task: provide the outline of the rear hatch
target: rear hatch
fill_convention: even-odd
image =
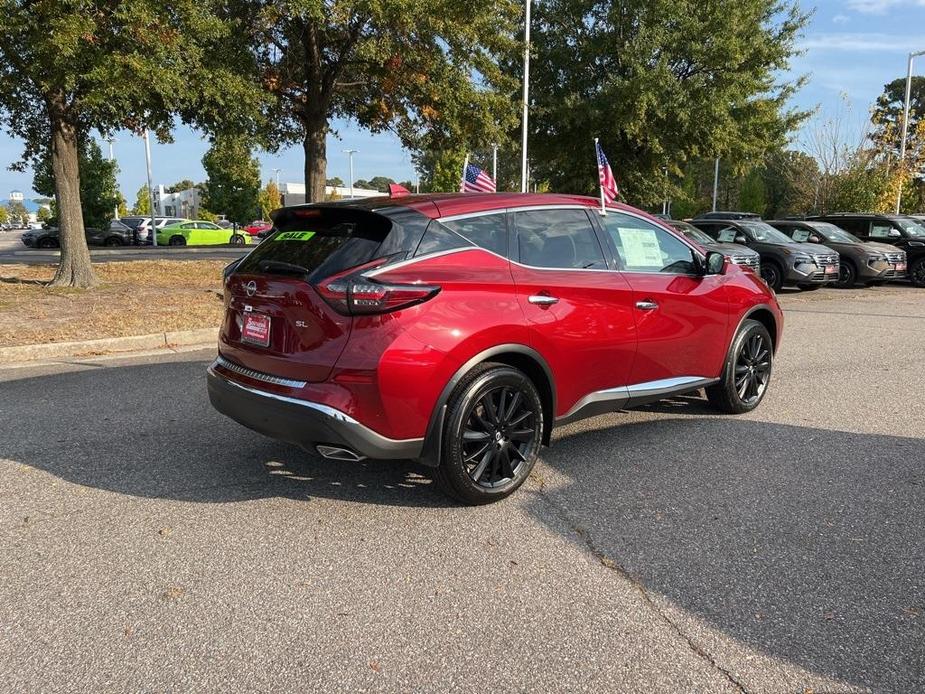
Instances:
[[[286,208],[274,214],[274,231],[227,274],[225,282],[226,314],[222,329],[220,351],[226,357],[244,366],[264,373],[295,380],[315,382],[326,380],[349,339],[354,313],[348,306],[346,288],[342,296],[338,293],[346,278],[354,277],[359,269],[404,259],[419,237],[411,240],[402,225],[394,224],[389,217],[364,209],[341,206]]]

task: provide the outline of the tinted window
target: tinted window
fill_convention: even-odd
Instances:
[[[197,226],[193,223],[186,223],[181,226],[182,229],[193,229]],[[171,226],[169,225],[164,225],[167,226]]]
[[[507,258],[507,236],[506,217],[504,213],[484,215],[443,222],[443,226],[458,234],[477,245]]]
[[[520,262],[534,267],[549,268],[606,269],[607,265],[601,248],[586,211],[574,209],[550,209],[515,213],[515,218]]]
[[[610,213],[602,219],[604,226],[614,243],[623,269],[630,272],[663,272],[685,274],[694,274],[696,267],[692,249],[668,231],[646,221],[632,216],[619,213]]]
[[[415,256],[419,256],[431,253],[447,251],[458,248],[471,247],[474,245],[455,232],[449,229],[438,221],[434,220],[429,225],[414,254]]]
[[[882,222],[875,222],[871,225],[870,236],[872,238],[888,238],[891,232],[894,228],[890,223]]]
[[[832,220],[837,226],[857,236],[868,236],[869,222],[863,219],[846,219],[838,218]]]

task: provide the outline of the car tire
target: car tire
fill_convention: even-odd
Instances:
[[[238,234],[231,235],[230,241],[231,245],[237,246],[246,245],[246,240],[242,235]]]
[[[721,411],[730,414],[739,414],[751,411],[758,406],[766,393],[770,382],[773,364],[773,343],[766,327],[756,320],[746,319],[742,324],[732,342],[720,382],[715,385],[706,388],[706,395],[712,406]]]
[[[854,287],[857,281],[857,270],[853,262],[846,260],[842,260],[839,270],[839,278],[833,285],[839,288],[849,288]]]
[[[48,237],[40,239],[36,245],[37,248],[48,249],[56,248],[60,245],[55,239]]]
[[[176,235],[178,236],[172,236],[169,240],[168,245],[173,246],[186,246],[187,244],[186,239],[182,236]]]
[[[447,403],[447,416],[443,431],[441,458],[434,472],[435,481],[442,490],[455,499],[467,505],[480,505],[500,500],[514,492],[526,479],[535,464],[542,441],[544,416],[541,399],[533,382],[522,372],[512,367],[495,363],[485,363],[476,367],[456,386]]]
[[[917,287],[925,287],[925,257],[919,259],[910,267],[909,278],[912,284]]]
[[[108,237],[104,242],[104,246],[115,247],[124,245],[121,239],[117,237]]]
[[[772,290],[777,292],[782,288],[784,275],[782,269],[777,262],[769,260],[767,261],[762,260],[760,268],[761,276]]]

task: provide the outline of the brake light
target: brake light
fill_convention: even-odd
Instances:
[[[386,313],[421,303],[435,296],[440,290],[439,286],[420,284],[400,284],[380,282],[372,278],[366,277],[361,273],[371,270],[371,263],[331,277],[317,284],[315,288],[325,301],[340,313],[347,315],[362,315]],[[381,260],[376,263],[381,264]]]

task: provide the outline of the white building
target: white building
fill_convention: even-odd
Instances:
[[[194,219],[198,218],[201,203],[199,191],[196,187],[173,193],[166,193],[163,185],[158,185],[156,192],[155,201],[157,208],[157,214],[161,216]]]
[[[18,202],[22,203],[24,200],[24,194],[20,191],[14,190],[9,193],[9,202]]]
[[[285,183],[280,184],[281,204],[287,206],[305,203],[305,187],[303,183]],[[342,186],[325,186],[325,199],[351,199],[351,188]],[[380,197],[388,195],[380,191],[353,187],[353,198],[357,199],[361,198]]]

